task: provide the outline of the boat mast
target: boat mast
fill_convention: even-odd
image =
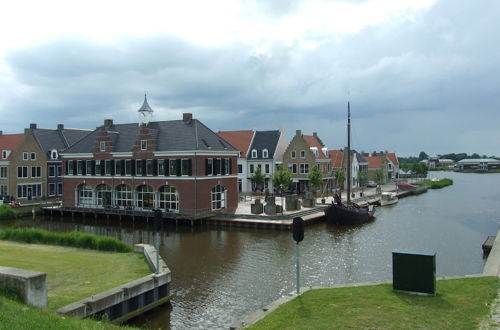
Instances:
[[[351,136],[350,131],[351,127],[350,116],[350,103],[348,100],[348,125],[347,129],[348,129],[347,135],[348,133],[347,142],[347,191],[347,203],[350,203],[351,193],[351,182],[352,180],[351,175],[350,152],[350,138]]]

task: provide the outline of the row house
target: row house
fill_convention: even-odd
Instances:
[[[0,165],[0,174],[2,178],[0,195],[9,196],[9,198],[24,202],[33,200],[59,198],[62,196],[62,160],[58,154],[90,132],[86,130],[66,129],[60,123],[56,129],[39,129],[36,124],[30,124],[30,127],[25,129],[23,134],[13,134],[17,143],[13,148],[2,148],[2,165]]]
[[[328,190],[331,179],[331,165],[328,150],[315,131],[312,136],[302,134],[301,130],[297,130],[295,135],[292,139],[285,151],[283,157],[283,163],[292,173],[293,186],[292,190],[297,193],[303,193],[309,190],[309,182],[308,175],[311,169],[315,166],[319,167],[323,175],[324,184],[323,189]]]
[[[357,188],[361,187],[359,177],[360,173],[368,171],[368,163],[365,158],[361,154],[354,150],[351,150],[351,155],[348,163],[347,160],[347,154],[344,150],[338,149],[340,150],[330,150],[329,153],[332,171],[341,168],[346,174],[348,165],[346,164],[350,164],[352,177],[351,178],[351,188]],[[345,190],[347,187],[347,176],[343,186]]]
[[[458,166],[460,170],[476,170],[481,171],[496,170],[500,169],[500,160],[496,159],[481,158],[479,159],[463,159],[458,162]]]
[[[399,176],[399,163],[396,154],[385,151],[386,152],[373,152],[369,155],[367,154],[363,154],[364,159],[368,162],[368,180],[372,181],[376,181],[376,171],[382,171],[383,175],[383,183],[397,179]]]
[[[287,146],[287,142],[283,130],[256,131],[254,130],[242,130],[238,131],[222,131],[217,134],[226,140],[233,146],[239,150],[238,167],[238,191],[244,193],[249,193],[258,190],[262,191],[266,188],[273,192],[272,180],[272,176],[278,165],[282,164],[283,154]],[[265,177],[264,183],[262,187],[257,187],[251,179],[257,168],[260,168],[262,173]]]
[[[10,199],[11,196],[15,195],[16,187],[16,176],[17,174],[15,166],[11,166],[12,161],[17,150],[23,141],[24,137],[24,134],[4,134],[1,130],[0,132],[0,199],[3,200]]]
[[[225,211],[232,212],[236,210],[238,201],[237,186],[237,163],[238,151],[190,114],[186,112],[181,120],[151,122],[144,120],[138,124],[114,124],[111,119],[104,120],[104,124],[63,153],[64,167],[64,206],[88,208],[160,209],[164,212],[190,214]],[[145,98],[144,103],[139,112],[153,113]]]

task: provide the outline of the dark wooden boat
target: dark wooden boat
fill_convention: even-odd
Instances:
[[[347,188],[347,201],[344,205],[341,200],[340,196],[336,195],[333,203],[324,210],[326,220],[328,224],[349,225],[358,225],[373,220],[374,218],[375,207],[372,204],[365,207],[361,207],[355,204],[350,202],[351,192],[351,185],[352,179],[350,159],[350,104],[348,101],[348,122],[347,157]]]

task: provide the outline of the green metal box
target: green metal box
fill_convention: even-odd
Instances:
[[[431,295],[435,295],[436,291],[436,263],[435,261],[436,253],[417,252],[396,250],[393,253],[393,290],[417,294]]]

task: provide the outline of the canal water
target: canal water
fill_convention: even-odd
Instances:
[[[345,283],[391,281],[392,277],[392,250],[399,249],[436,253],[437,276],[455,276],[481,273],[484,265],[481,246],[488,235],[497,235],[500,219],[500,174],[469,174],[445,172],[431,172],[430,177],[448,177],[454,179],[454,185],[440,190],[431,190],[424,194],[401,199],[398,204],[378,209],[375,221],[359,227],[345,228],[320,223],[306,228],[304,241],[300,244],[301,260],[301,285],[306,286],[325,286]],[[134,320],[131,324],[147,328],[182,329],[217,329],[226,328],[258,309],[295,289],[295,244],[289,232],[204,226],[200,227],[173,226],[165,228],[161,235],[161,254],[172,271],[172,291],[174,295],[171,305],[163,306]],[[154,243],[154,234],[146,225],[121,227],[115,223],[106,226],[106,220],[98,219],[99,225],[94,224],[94,219],[78,220],[42,217],[33,222],[36,226],[56,231],[77,230],[116,237],[128,243]]]

